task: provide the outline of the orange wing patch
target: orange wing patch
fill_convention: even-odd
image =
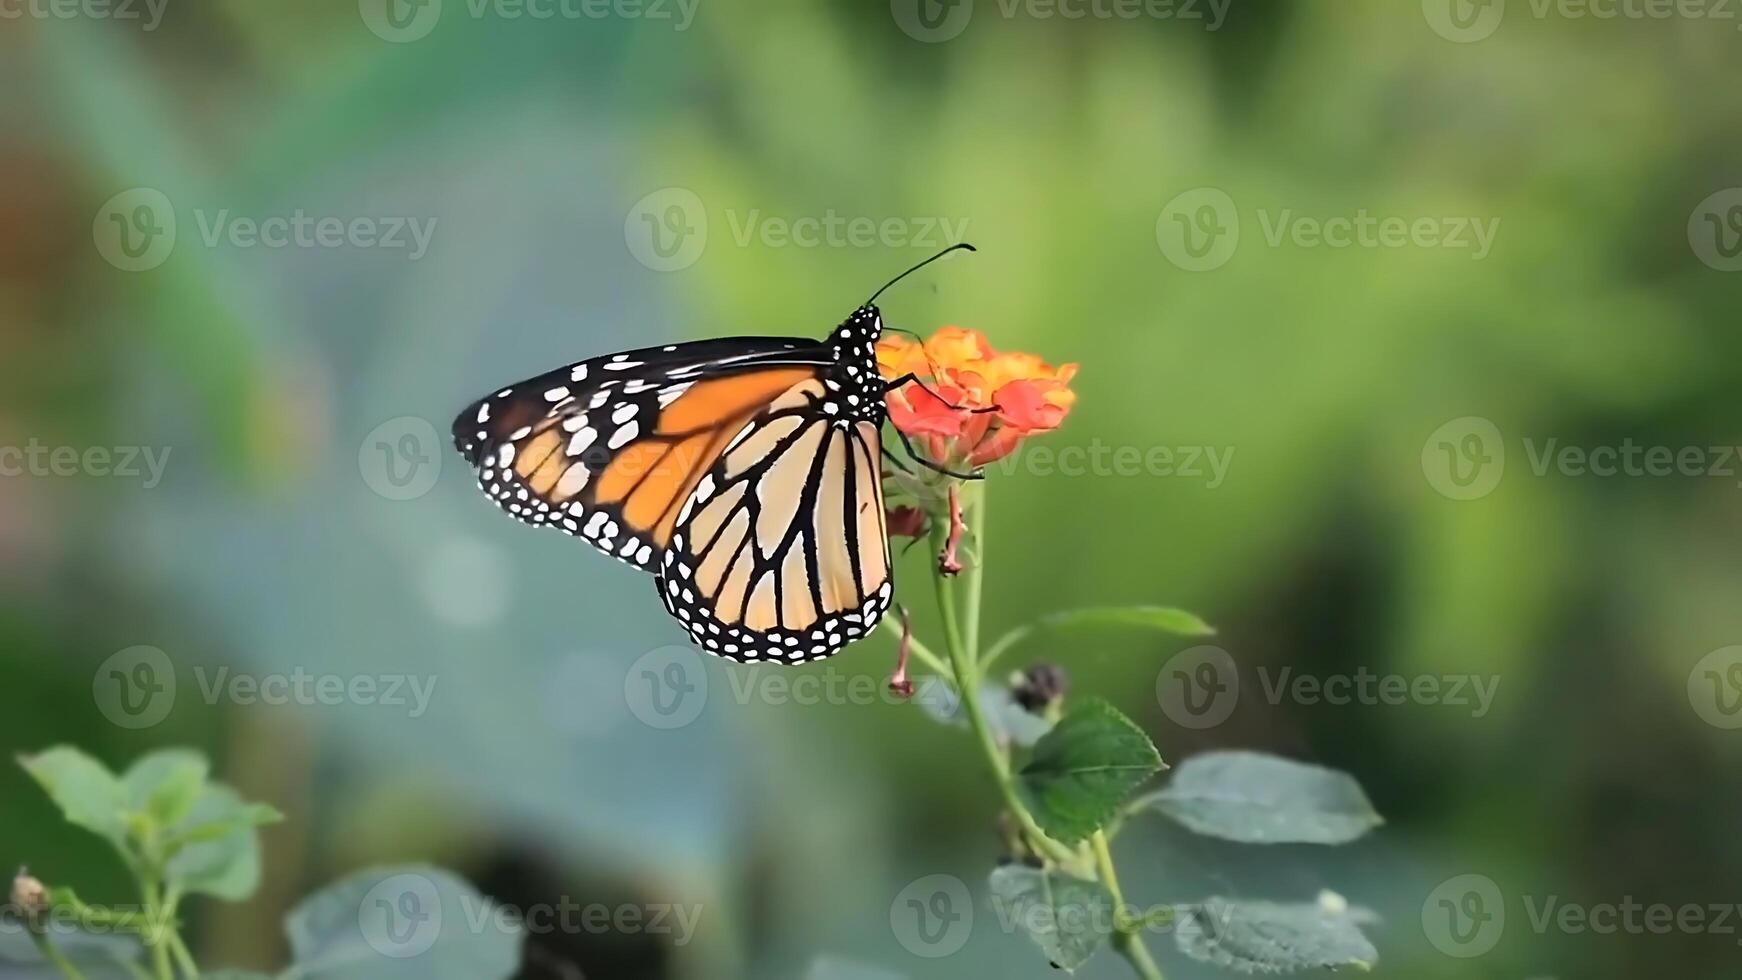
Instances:
[[[699,429],[716,428],[725,420],[736,419],[765,408],[795,387],[806,381],[816,382],[816,370],[808,366],[760,370],[695,383],[661,414],[657,431],[662,435],[689,434]]]
[[[653,434],[620,449],[592,483],[595,503],[621,507],[622,520],[662,549],[668,543],[682,505],[737,432],[755,416],[770,409],[780,399],[792,400],[795,390],[822,390],[814,369],[806,367],[756,371],[695,383],[662,412]],[[539,436],[539,442],[550,436],[554,449],[554,432]],[[543,478],[543,470],[527,471]],[[558,475],[551,475],[548,482],[556,484]]]

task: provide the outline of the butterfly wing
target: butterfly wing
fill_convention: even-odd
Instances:
[[[656,576],[663,602],[705,651],[735,660],[795,664],[830,656],[874,627],[891,602],[892,585],[881,483],[879,425],[869,420],[839,418],[822,410],[832,395],[819,380],[807,379],[796,384],[740,430],[688,496]]]
[[[821,374],[829,358],[813,341],[787,338],[730,338],[639,350],[582,361],[507,387],[473,403],[454,420],[454,444],[478,473],[480,488],[508,513],[527,524],[552,527],[583,538],[600,551],[640,568],[653,571],[677,524],[678,512],[735,434],[786,391]]]

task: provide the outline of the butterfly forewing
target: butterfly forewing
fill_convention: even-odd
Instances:
[[[793,385],[816,378],[829,360],[813,341],[782,338],[735,338],[647,349],[588,360],[509,386],[472,404],[454,420],[455,445],[478,472],[480,487],[507,512],[530,525],[554,527],[587,540],[599,550],[639,568],[654,570],[676,525],[678,511],[735,433]]]

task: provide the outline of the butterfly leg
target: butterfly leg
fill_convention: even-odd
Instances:
[[[892,391],[910,383],[916,385],[929,394],[953,408],[957,407],[950,403],[940,395],[922,382],[916,374],[911,372],[886,383],[884,387],[885,392]],[[1000,406],[993,405],[984,408],[968,410],[968,414],[985,414],[1000,411]]]
[[[893,428],[908,454],[914,461],[927,468],[937,472],[957,479],[968,480],[983,480],[985,475],[981,472],[964,473],[946,468],[926,458],[915,450],[906,434],[897,427]]]
[[[914,469],[886,447],[882,447],[882,455],[901,472],[908,475],[913,475]]]

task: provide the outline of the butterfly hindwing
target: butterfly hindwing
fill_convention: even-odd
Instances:
[[[654,570],[676,523],[677,511],[734,433],[785,390],[816,375],[827,362],[814,341],[782,338],[733,338],[647,349],[585,360],[504,388],[472,404],[454,420],[455,445],[478,472],[480,487],[508,513],[527,524],[553,527],[589,541],[597,549],[638,568]]]
[[[796,386],[770,411],[744,427],[686,501],[656,577],[663,602],[703,650],[735,660],[792,664],[828,657],[872,629],[891,603],[892,585],[881,486],[879,428],[874,422],[826,415],[817,408],[831,394],[815,381]]]

